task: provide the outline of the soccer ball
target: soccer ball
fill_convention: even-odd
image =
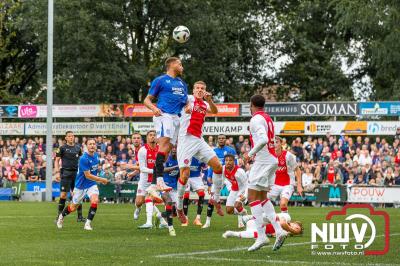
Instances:
[[[180,43],[184,43],[187,42],[190,36],[190,32],[188,28],[185,26],[177,26],[173,31],[173,39],[178,42]]]

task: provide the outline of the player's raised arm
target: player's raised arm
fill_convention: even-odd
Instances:
[[[209,92],[205,92],[205,96],[204,97],[209,106],[208,105],[207,112],[207,113],[216,114],[218,113],[218,109],[214,102],[213,103],[212,94]]]

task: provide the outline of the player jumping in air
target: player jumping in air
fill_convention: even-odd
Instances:
[[[196,157],[201,161],[211,166],[214,172],[213,178],[214,188],[215,192],[211,200],[216,203],[217,209],[221,209],[221,206],[219,202],[220,192],[222,184],[222,166],[215,153],[212,148],[208,145],[202,137],[203,124],[207,113],[217,114],[218,110],[212,99],[212,94],[206,91],[206,84],[202,81],[198,81],[194,83],[193,90],[193,95],[188,97],[188,104],[181,113],[179,137],[179,143],[177,149],[178,157],[178,161],[180,169],[180,177],[178,181],[178,197],[177,210],[179,219],[183,223],[187,223],[187,218],[184,214],[183,209],[183,198],[188,180],[190,175],[190,168],[192,157]]]
[[[153,186],[149,187],[149,192],[153,195],[157,194],[155,189],[162,191],[170,189],[165,184],[163,180],[164,168],[164,163],[173,145],[176,145],[180,123],[179,116],[183,108],[187,103],[188,96],[187,95],[187,86],[179,76],[181,76],[183,72],[182,64],[180,59],[176,57],[170,57],[165,62],[166,70],[166,74],[159,76],[153,80],[148,94],[144,101],[145,106],[153,112],[153,120],[157,135],[159,149],[156,158],[154,173],[157,179],[152,180],[155,185],[157,181],[157,187]],[[151,102],[157,98],[157,105],[155,105]]]
[[[57,222],[57,226],[60,230],[63,226],[64,217],[71,213],[75,211],[82,202],[83,199],[87,194],[91,203],[88,215],[84,227],[85,230],[92,230],[91,223],[96,213],[99,200],[99,192],[98,187],[96,182],[99,182],[103,184],[107,184],[109,180],[97,176],[99,161],[99,157],[96,152],[96,141],[93,139],[89,139],[87,142],[87,147],[88,151],[86,152],[80,157],[79,162],[78,172],[75,183],[75,187],[73,192],[73,196],[72,203],[65,207],[61,214],[59,216]]]
[[[290,217],[288,213],[288,202],[294,190],[295,180],[295,176],[297,183],[297,192],[301,195],[303,191],[302,184],[301,175],[301,171],[297,164],[295,156],[291,153],[285,150],[282,150],[282,140],[278,137],[276,137],[276,145],[275,150],[278,160],[278,168],[276,172],[275,182],[271,190],[268,194],[268,199],[275,200],[279,195],[280,199],[280,208],[281,212]]]
[[[246,224],[246,230],[238,232],[236,231],[227,231],[223,234],[223,238],[236,237],[240,238],[244,238],[257,239],[258,235],[255,222],[254,217],[249,215],[244,217],[244,220]],[[291,222],[291,220],[286,218],[283,214],[277,214],[277,217],[282,228],[288,232],[292,235],[299,235],[303,233],[302,223],[298,221]],[[266,235],[270,237],[275,237],[275,232],[274,227],[264,218],[265,231]]]
[[[248,154],[243,154],[246,161],[254,160],[254,163],[249,173],[248,188],[248,201],[251,208],[252,215],[254,216],[258,234],[258,237],[253,245],[247,251],[254,251],[259,249],[268,243],[268,239],[263,228],[263,215],[265,215],[274,227],[276,234],[276,240],[273,246],[274,251],[278,250],[283,244],[287,236],[287,233],[276,220],[276,214],[273,206],[271,202],[267,197],[267,192],[274,183],[275,173],[278,167],[278,161],[275,154],[275,140],[274,125],[272,120],[268,114],[264,112],[265,98],[261,95],[253,95],[250,100],[250,107],[252,115],[249,128],[252,147]]]
[[[145,224],[139,226],[139,229],[151,229],[153,226],[152,220],[153,212],[156,212],[157,217],[160,221],[160,227],[165,227],[166,223],[162,217],[160,212],[156,206],[154,206],[153,200],[162,200],[158,197],[153,197],[147,194],[146,190],[151,186],[153,178],[153,170],[158,147],[156,143],[156,133],[153,129],[147,132],[146,139],[146,144],[139,149],[138,155],[138,159],[140,171],[140,179],[138,185],[137,193],[135,201],[136,209],[134,215],[134,219],[138,219],[139,214],[141,205],[142,206],[144,202],[146,206],[146,215],[147,219]]]

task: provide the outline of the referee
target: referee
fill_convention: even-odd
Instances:
[[[57,150],[55,161],[55,172],[59,181],[60,179],[60,197],[58,207],[58,217],[64,209],[68,192],[73,192],[75,185],[75,179],[77,174],[78,168],[79,157],[83,154],[80,146],[74,142],[74,135],[72,131],[67,131],[65,137],[66,143]],[[82,204],[80,204],[77,209],[78,217],[76,222],[85,222],[86,219],[82,217]],[[62,167],[60,167],[60,158],[61,160]]]

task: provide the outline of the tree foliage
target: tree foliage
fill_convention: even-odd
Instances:
[[[246,101],[259,85],[282,84],[279,94],[286,94],[291,87],[300,89],[300,100],[353,99],[352,85],[369,76],[374,99],[396,99],[400,94],[399,68],[400,58],[399,2],[391,0],[365,1],[337,0],[275,0],[209,1],[191,0],[183,1],[161,0],[57,0],[55,4],[54,43],[54,71],[55,103],[137,102],[142,100],[152,79],[163,72],[163,62],[169,56],[180,56],[183,60],[185,70],[184,79],[190,86],[195,80],[204,80],[212,92],[223,97],[225,101]],[[0,24],[0,102],[45,101],[47,48],[47,1],[3,0],[0,4],[1,11]],[[191,30],[191,39],[185,44],[180,44],[172,40],[171,32],[177,25],[185,25]],[[274,65],[275,61],[282,56],[288,58],[278,70]],[[343,66],[344,60],[355,66],[352,71],[345,73]],[[266,69],[274,69],[270,74]]]

